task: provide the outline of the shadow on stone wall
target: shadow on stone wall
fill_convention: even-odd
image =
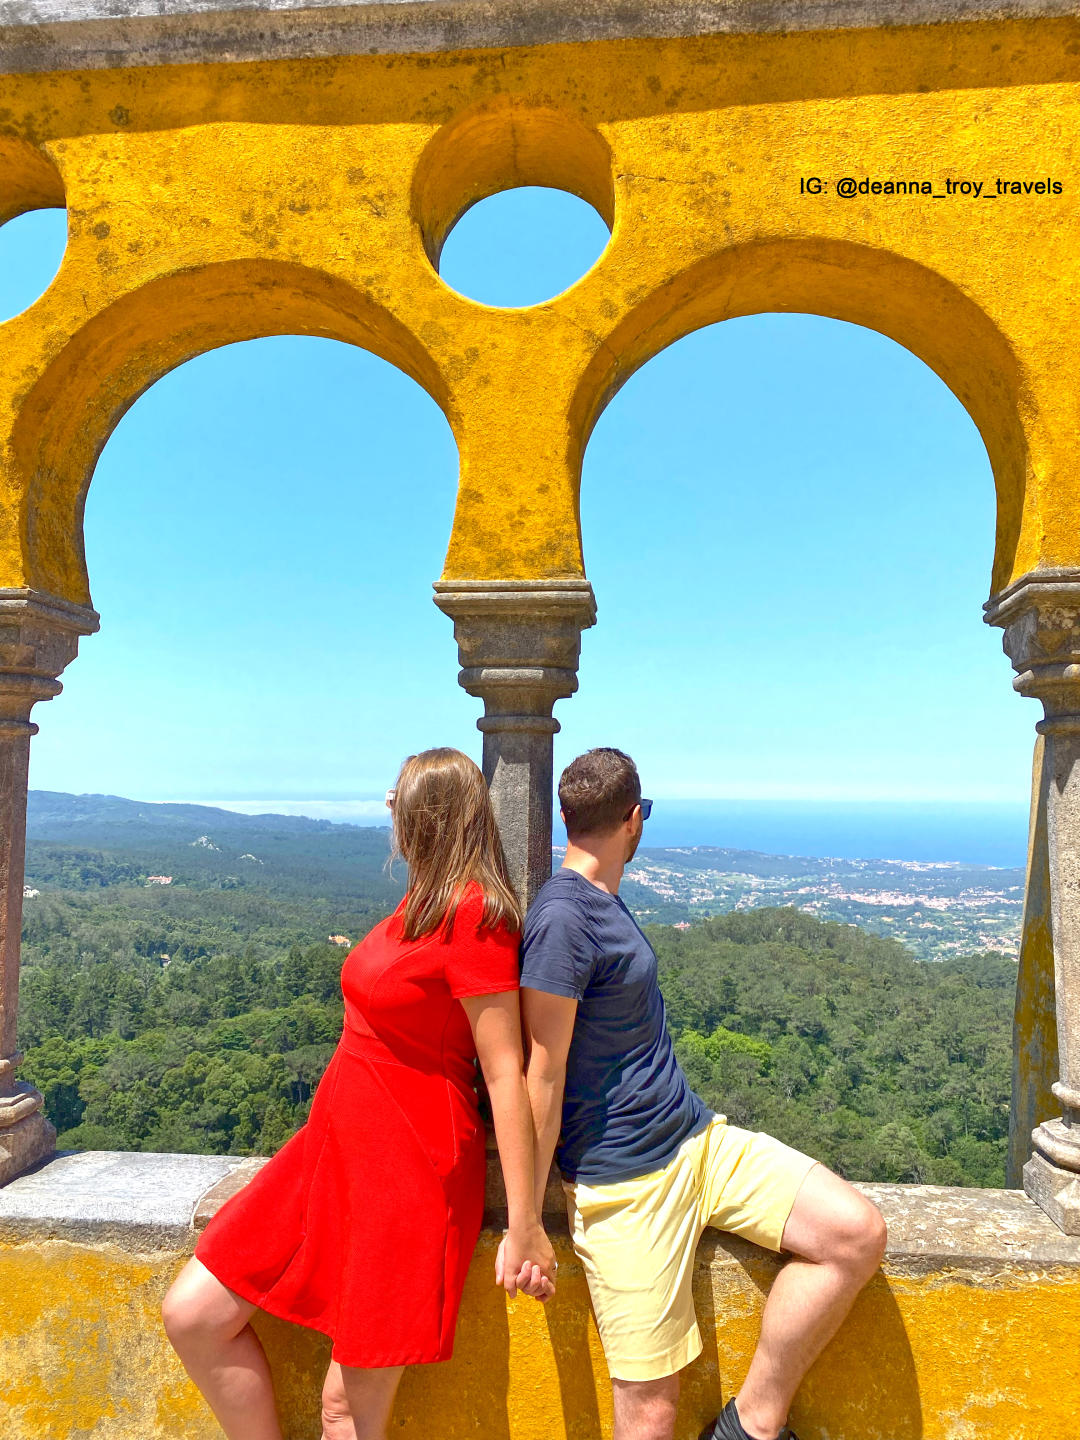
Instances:
[[[921,1440],[923,1433],[922,1407],[914,1358],[900,1310],[880,1271],[858,1300],[853,1310],[801,1387],[790,1416],[793,1427],[810,1434],[859,1436],[861,1440]],[[702,1424],[735,1393],[750,1361],[762,1307],[780,1267],[777,1258],[733,1236],[720,1236],[708,1231],[699,1248],[695,1277],[695,1301],[704,1344],[702,1356],[685,1372],[677,1436],[696,1436]]]
[[[393,1434],[475,1435],[485,1440],[511,1440],[508,1398],[511,1392],[509,1319],[503,1292],[493,1284],[495,1237],[482,1236],[478,1259],[469,1275],[462,1309],[468,1320],[458,1328],[453,1359],[450,1363],[408,1367],[396,1400],[391,1426]],[[320,1440],[320,1384],[330,1359],[330,1342],[315,1332],[262,1314],[253,1321],[270,1361],[285,1440]],[[553,1411],[559,1402],[554,1391],[550,1399]]]
[[[915,1362],[899,1307],[883,1275],[879,1274],[858,1300],[853,1312],[803,1385],[790,1419],[807,1434],[858,1436],[860,1440],[923,1440],[923,1414]],[[700,1245],[695,1270],[695,1302],[703,1343],[702,1355],[684,1372],[675,1440],[692,1440],[737,1389],[749,1364],[758,1335],[762,1306],[780,1266],[777,1258],[735,1237],[707,1232]],[[602,1354],[590,1315],[586,1279],[564,1236],[557,1239],[560,1268],[560,1300],[541,1311],[518,1304],[512,1317],[515,1331],[527,1330],[530,1354],[529,1399],[538,1422],[537,1434],[565,1432],[566,1440],[603,1440],[611,1428],[611,1398]],[[476,1418],[476,1433],[486,1440],[510,1440],[506,1414],[520,1415],[503,1302],[497,1291],[474,1277],[474,1303],[481,1300],[486,1318],[460,1327],[448,1402]],[[537,1348],[548,1349],[555,1370],[546,1386],[534,1369]],[[430,1405],[441,1385],[417,1374],[412,1386]],[[542,1313],[546,1335],[535,1322]]]

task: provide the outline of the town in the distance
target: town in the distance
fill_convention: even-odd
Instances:
[[[30,901],[51,889],[91,890],[112,884],[261,890],[296,896],[301,874],[314,883],[314,893],[368,908],[402,892],[404,867],[385,868],[389,845],[387,828],[270,814],[251,816],[212,806],[140,802],[115,797],[34,791],[30,794],[26,899]],[[707,916],[768,906],[792,906],[821,920],[852,924],[899,941],[919,959],[936,960],[989,950],[1016,959],[1022,918],[1024,870],[944,861],[828,858],[766,854],[751,850],[697,845],[641,849],[626,874],[622,894],[640,922],[684,927]],[[329,867],[317,880],[311,865]]]

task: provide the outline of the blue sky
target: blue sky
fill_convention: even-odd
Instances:
[[[581,501],[587,569],[598,596],[599,625],[584,635],[579,695],[557,707],[556,767],[593,743],[616,743],[636,756],[649,794],[667,798],[1025,803],[1037,707],[1014,696],[999,634],[981,623],[993,545],[993,483],[981,439],[960,403],[921,361],[878,333],[815,316],[763,314],[690,335],[635,375],[602,416],[587,453]],[[286,336],[227,348],[196,359],[159,382],[124,417],[102,455],[86,507],[87,556],[102,633],[85,641],[58,700],[38,707],[30,783],[39,788],[214,801],[334,802],[324,813],[361,816],[410,750],[449,742],[479,755],[478,704],[460,692],[451,626],[430,601],[449,535],[456,479],[456,447],[439,409],[414,383],[370,355],[330,341]],[[441,272],[454,288],[491,304],[532,303],[571,284],[601,253],[607,231],[587,205],[552,192],[514,191],[474,208],[449,238]],[[63,249],[63,215],[46,211],[0,229],[0,317],[18,311],[48,284]]]

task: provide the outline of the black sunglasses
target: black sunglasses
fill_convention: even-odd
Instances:
[[[649,818],[653,803],[652,799],[642,798],[636,803],[641,808],[643,822]],[[634,807],[631,807],[624,819],[629,819]]]

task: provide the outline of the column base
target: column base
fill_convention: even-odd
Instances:
[[[17,1083],[14,1094],[0,1097],[0,1187],[55,1153],[56,1130],[42,1112],[42,1095],[26,1083]]]
[[[1080,1173],[1058,1167],[1040,1153],[1034,1153],[1023,1168],[1024,1191],[1048,1216],[1064,1234],[1080,1236]]]

